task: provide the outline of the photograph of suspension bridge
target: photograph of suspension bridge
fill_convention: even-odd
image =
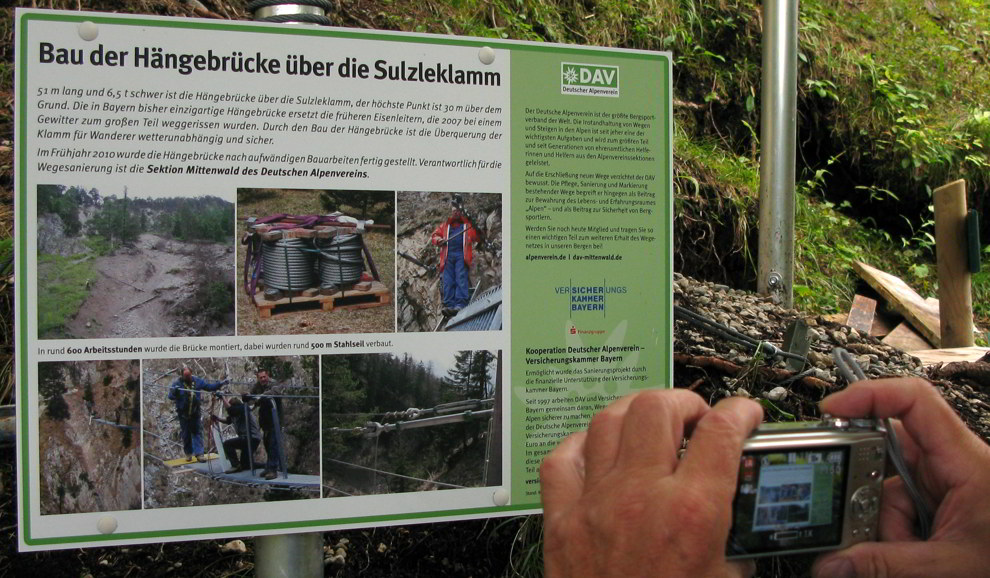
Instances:
[[[484,350],[463,351],[322,356],[323,472],[324,496],[329,498],[375,494],[417,492],[497,485],[501,483],[501,418],[498,401],[501,382],[501,352]]]
[[[134,360],[44,362],[39,364],[39,415],[40,507],[42,515],[132,510],[141,508],[139,362]]]
[[[395,191],[243,188],[237,190],[237,214],[241,241],[238,246],[237,334],[242,335],[389,333],[395,332],[395,242],[394,229]]]
[[[256,502],[320,497],[319,430],[319,358],[315,356],[272,356],[143,360],[141,372],[143,407],[144,469],[144,508],[155,508]]]

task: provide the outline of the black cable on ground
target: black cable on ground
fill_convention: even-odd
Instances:
[[[770,343],[754,339],[697,313],[678,305],[674,305],[675,318],[714,334],[734,343],[745,347],[754,352],[760,352],[768,357],[778,357],[799,360],[807,365],[808,361],[806,357],[784,351]]]

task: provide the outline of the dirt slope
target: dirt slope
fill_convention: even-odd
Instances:
[[[228,335],[233,333],[232,325],[218,325],[195,319],[184,320],[175,315],[183,310],[183,304],[193,297],[199,280],[194,276],[198,263],[206,262],[217,263],[233,278],[233,261],[232,248],[227,244],[190,243],[164,239],[152,234],[142,234],[134,246],[119,250],[113,255],[99,258],[95,266],[100,274],[93,284],[90,295],[81,307],[78,315],[67,324],[70,334],[78,338],[108,337],[113,338],[200,335]]]

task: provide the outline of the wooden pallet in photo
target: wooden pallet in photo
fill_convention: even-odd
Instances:
[[[389,289],[382,282],[372,281],[368,290],[360,290],[352,289],[330,295],[307,295],[303,294],[290,297],[285,297],[272,301],[266,299],[262,291],[256,292],[253,299],[262,319],[302,311],[320,309],[327,312],[331,312],[338,309],[359,309],[377,307],[391,303],[391,297]]]

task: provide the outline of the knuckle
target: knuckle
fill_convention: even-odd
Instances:
[[[696,431],[701,431],[710,434],[718,439],[725,437],[734,438],[741,435],[740,427],[738,418],[734,413],[727,411],[711,411],[704,416],[699,423]]]

